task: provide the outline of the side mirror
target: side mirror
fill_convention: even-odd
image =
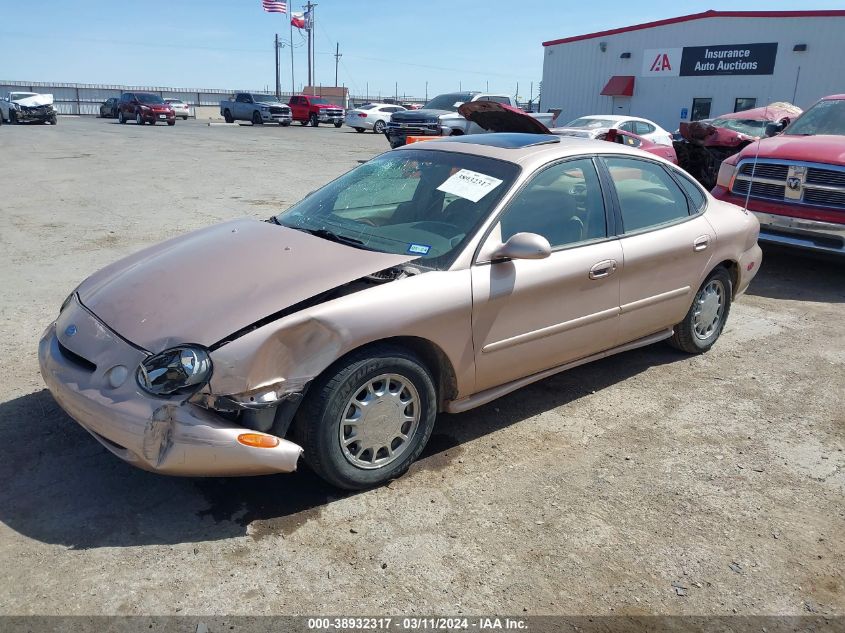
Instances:
[[[780,133],[783,128],[781,124],[775,122],[771,122],[766,125],[765,130],[765,136],[770,137],[774,136]]]
[[[549,257],[551,253],[551,247],[549,241],[544,237],[538,234],[525,232],[521,232],[513,235],[503,244],[498,247],[493,253],[491,259],[494,261],[498,260],[521,259],[543,259]]]

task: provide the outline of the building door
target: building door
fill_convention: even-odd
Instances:
[[[612,114],[617,115],[623,115],[625,116],[630,115],[631,101],[631,97],[619,96],[614,96],[612,99]]]
[[[712,102],[712,98],[694,98],[692,106],[691,121],[697,121],[710,118],[710,114]]]

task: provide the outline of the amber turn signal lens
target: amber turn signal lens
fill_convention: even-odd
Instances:
[[[248,446],[262,448],[273,448],[279,445],[280,440],[276,437],[268,435],[255,433],[246,433],[238,436],[237,441],[242,444]]]

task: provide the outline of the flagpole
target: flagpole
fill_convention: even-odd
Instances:
[[[293,34],[292,13],[288,15],[289,26],[290,28],[290,44],[291,66],[291,95],[295,94],[294,68]]]

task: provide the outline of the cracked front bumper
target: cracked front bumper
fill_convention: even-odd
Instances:
[[[146,395],[135,383],[134,369],[144,354],[115,335],[74,300],[46,330],[39,343],[39,359],[42,376],[58,404],[114,455],[139,468],[170,475],[195,476],[234,476],[294,472],[303,449],[297,445],[280,437],[277,447],[269,448],[247,446],[238,442],[238,435],[255,432],[230,422],[217,414],[177,398],[161,399]],[[128,368],[128,375],[120,385],[112,387],[112,371],[118,364]]]

